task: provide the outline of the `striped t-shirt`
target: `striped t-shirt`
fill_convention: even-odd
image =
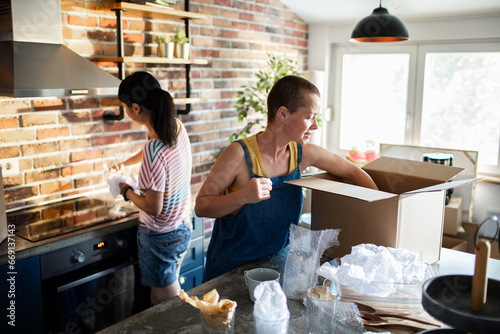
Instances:
[[[141,210],[140,213],[140,221],[146,225],[149,230],[160,233],[174,230],[181,224],[183,219],[189,219],[191,207],[191,194],[190,190],[191,174],[191,151],[189,139],[186,130],[179,120],[180,130],[176,143],[172,146],[168,146],[158,139],[152,139],[145,146],[143,152],[143,158],[139,176],[138,188],[144,192],[148,189],[164,193],[163,206],[162,210],[159,216],[152,216]]]

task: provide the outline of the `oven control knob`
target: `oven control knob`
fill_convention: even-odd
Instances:
[[[78,250],[74,250],[73,253],[72,258],[71,258],[73,262],[78,263],[83,263],[85,260],[85,255],[82,251]]]
[[[128,246],[128,241],[124,239],[120,239],[117,241],[117,245],[121,248],[127,248]]]

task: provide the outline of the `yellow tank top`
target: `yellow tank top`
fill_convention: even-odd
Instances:
[[[270,177],[265,169],[260,152],[258,147],[257,138],[257,134],[254,135],[241,140],[246,146],[250,156],[253,167],[253,173],[260,176],[266,177]],[[292,173],[298,166],[297,157],[298,159],[298,154],[297,143],[292,141],[288,144],[290,152],[289,170],[288,173]],[[240,189],[230,186],[226,192],[228,194],[236,191]]]

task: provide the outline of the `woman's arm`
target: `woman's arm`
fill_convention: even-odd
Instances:
[[[143,152],[141,149],[138,153],[122,162],[122,163],[124,166],[128,166],[140,163],[141,161],[142,163]]]
[[[143,152],[141,149],[140,151],[131,157],[121,162],[120,162],[113,166],[109,168],[110,173],[111,172],[115,170],[119,170],[121,166],[125,166],[123,167],[134,165],[139,163],[142,162]]]
[[[196,199],[195,212],[197,216],[202,217],[218,218],[227,215],[248,203],[255,203],[270,198],[269,194],[272,188],[271,180],[264,178],[257,178],[251,179],[243,150],[239,144],[233,143],[221,154],[212,168],[208,176],[198,194]],[[222,196],[224,193],[231,185],[241,190]]]
[[[303,147],[303,162],[301,165],[302,170],[309,166],[313,166],[326,171],[331,174],[349,182],[355,185],[373,189],[378,189],[371,177],[364,171],[356,165],[338,155],[327,150],[319,146],[312,144],[305,144]]]
[[[142,196],[133,191],[134,190],[130,187],[125,193],[121,192],[124,196],[133,203],[141,210],[153,216],[157,216],[161,213],[163,205],[163,201],[164,193],[155,191],[150,189],[146,189],[145,196]],[[120,183],[119,185],[121,190],[125,187],[129,185],[125,183]]]

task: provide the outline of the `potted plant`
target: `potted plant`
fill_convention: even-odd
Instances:
[[[189,59],[189,39],[186,37],[185,30],[181,30],[177,29],[173,37],[173,41],[175,44],[175,57],[178,58]]]
[[[252,85],[245,85],[234,95],[237,99],[235,108],[238,113],[238,118],[239,122],[247,121],[247,123],[244,128],[232,134],[229,139],[232,142],[246,137],[254,132],[253,128],[259,129],[264,128],[267,121],[267,105],[266,100],[269,92],[277,80],[286,75],[298,75],[297,70],[297,65],[296,61],[291,60],[268,54],[268,60],[264,68],[260,70],[256,73],[257,81]]]
[[[158,44],[158,56],[161,57],[166,57],[170,59],[174,58],[173,57],[174,49],[174,44],[171,37],[170,36],[158,35],[155,40]]]

